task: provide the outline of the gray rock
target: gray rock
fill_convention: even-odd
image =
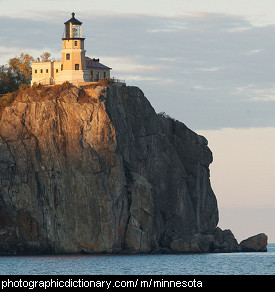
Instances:
[[[171,245],[171,250],[175,252],[197,253],[207,253],[212,251],[212,249],[214,242],[214,235],[209,235],[195,234],[193,235],[187,236],[186,238],[178,239],[172,242]]]
[[[53,87],[44,91],[43,97],[36,89],[28,89],[22,94],[18,94],[14,102],[2,111],[0,119],[0,254],[73,253],[108,253],[162,250],[166,250],[175,245],[180,238],[189,238],[183,245],[182,251],[207,251],[214,244],[212,235],[218,223],[218,211],[216,199],[210,184],[209,173],[209,165],[212,161],[212,154],[207,145],[207,140],[193,132],[180,122],[157,114],[139,88],[114,85],[107,88],[102,87],[90,88],[83,90]]]
[[[261,233],[254,236],[252,236],[240,242],[240,245],[242,249],[242,251],[247,252],[266,252],[267,250],[267,242],[268,238],[266,234],[262,233]]]
[[[242,251],[242,250],[231,230],[227,229],[226,230],[222,230],[218,227],[217,227],[214,232],[213,234],[215,241],[215,248],[217,253],[217,251],[224,252],[238,252]]]
[[[218,253],[239,252],[243,250],[235,238],[231,230],[221,230],[218,226],[212,234],[195,234],[188,236],[184,238],[177,239],[172,242],[170,247],[172,251],[177,252],[200,253],[209,253],[213,252]]]

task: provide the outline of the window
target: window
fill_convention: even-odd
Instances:
[[[61,71],[63,71],[63,64],[61,64]]]
[[[56,73],[58,73],[58,69],[56,69]]]
[[[70,54],[68,52],[66,55],[66,60],[70,60]]]
[[[43,69],[41,69],[40,72],[43,73]]]
[[[106,72],[102,73],[104,74],[104,79],[106,79]]]
[[[48,73],[48,69],[46,69],[46,73]]]
[[[75,38],[79,38],[80,36],[80,25],[73,25],[72,28],[72,37]]]
[[[74,45],[77,46],[77,41],[74,41]]]
[[[100,72],[97,72],[96,81],[102,80],[101,79]]]
[[[75,70],[79,70],[79,64],[75,64]]]
[[[35,73],[37,73],[37,69],[35,69]]]

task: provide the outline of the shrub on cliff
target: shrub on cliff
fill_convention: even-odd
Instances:
[[[3,94],[1,98],[0,96],[0,116],[2,112],[5,107],[9,105],[14,101],[16,96],[17,96],[17,93],[15,92],[12,92],[8,93],[4,95]]]
[[[0,69],[0,94],[4,94],[9,92],[13,92],[19,89],[20,85],[24,84],[28,85],[30,84],[31,76],[31,64],[34,60],[33,57],[28,54],[21,53],[19,57],[15,57],[10,59],[8,63],[8,66],[1,66]]]

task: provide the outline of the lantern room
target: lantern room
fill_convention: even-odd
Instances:
[[[65,37],[66,39],[73,38],[82,38],[82,27],[81,29],[82,22],[81,22],[75,18],[75,13],[72,13],[72,18],[63,24],[65,24]]]

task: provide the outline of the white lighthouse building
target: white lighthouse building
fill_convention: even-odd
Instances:
[[[110,78],[110,68],[100,63],[99,59],[91,58],[85,56],[84,42],[85,38],[82,37],[82,22],[81,22],[75,18],[75,13],[72,13],[72,18],[65,22],[65,33],[62,39],[62,58],[61,62],[40,62],[39,58],[36,62],[32,63],[32,77],[31,86],[35,83],[39,84],[40,83],[45,85],[50,84],[59,84],[68,81],[75,84],[84,84],[88,82],[98,81],[104,79]]]

